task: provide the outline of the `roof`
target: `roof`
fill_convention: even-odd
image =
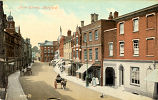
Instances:
[[[65,39],[64,44],[70,41],[71,41],[72,37],[73,36],[66,36]]]
[[[154,11],[158,11],[158,4],[156,4],[151,6],[138,10],[136,10],[136,11],[125,14],[114,19],[117,21],[125,19],[130,18],[136,17],[144,14],[150,13]]]
[[[39,42],[40,46],[53,46],[53,41],[44,40],[46,41],[44,43],[40,43]]]

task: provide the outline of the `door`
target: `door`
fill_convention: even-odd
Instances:
[[[113,86],[114,86],[115,82],[115,72],[113,68],[111,67],[107,67],[105,71],[106,75],[105,73],[106,77],[105,75],[106,78],[105,82],[106,84],[104,85]]]

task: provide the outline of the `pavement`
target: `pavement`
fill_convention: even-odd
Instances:
[[[18,71],[12,74],[8,77],[8,83],[7,96],[6,100],[27,100],[26,96],[23,91],[23,90],[19,81],[20,71]]]
[[[115,89],[111,87],[105,86],[95,86],[95,87],[90,84],[90,85],[86,88],[91,89],[95,91],[99,92],[104,95],[107,95],[118,98],[122,100],[153,100],[152,98],[140,95],[133,94],[129,92],[122,90],[121,88]],[[84,87],[86,87],[86,82],[74,76],[69,76],[64,72],[61,73],[60,70],[58,66],[55,66],[54,68],[55,72],[60,74],[61,76],[62,77],[68,80],[80,85]]]
[[[8,85],[6,100],[29,100],[26,98],[30,95],[25,95],[25,93],[24,93],[21,85],[19,79],[20,75],[20,71],[18,71],[14,73],[10,75],[9,74],[8,81]],[[30,68],[32,65],[31,63],[31,65]]]

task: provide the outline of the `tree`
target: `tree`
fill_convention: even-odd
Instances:
[[[32,48],[32,52],[36,52],[35,53],[39,52],[38,48],[39,47],[35,46]]]

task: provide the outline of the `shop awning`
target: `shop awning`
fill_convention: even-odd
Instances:
[[[10,62],[12,63],[7,63],[10,65],[14,65],[14,62]]]
[[[67,64],[69,65],[65,65],[65,68],[70,68],[71,66],[71,64]]]
[[[87,68],[87,64],[83,64],[83,66],[80,66],[82,67],[75,72],[83,73],[92,66],[92,64],[88,64],[88,66]]]
[[[149,74],[145,79],[145,80],[153,82],[158,82],[158,69],[153,70],[150,74],[149,72]]]

